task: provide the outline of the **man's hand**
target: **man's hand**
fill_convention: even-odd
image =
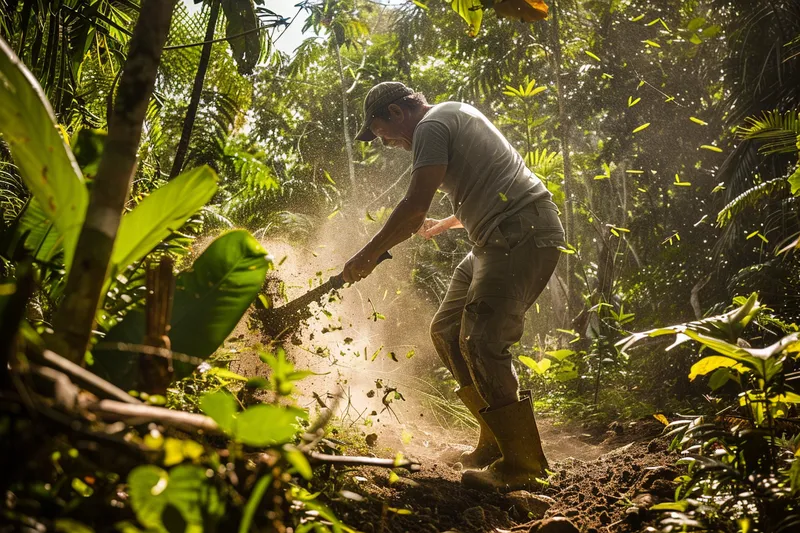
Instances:
[[[427,218],[417,232],[417,235],[423,236],[427,239],[431,237],[426,236],[430,229],[443,221],[439,219]]]
[[[374,270],[377,265],[377,258],[368,249],[364,248],[347,261],[342,272],[342,276],[345,282],[349,283],[353,283],[366,277]]]
[[[453,216],[441,220],[431,219],[427,219],[418,232],[419,235],[426,239],[430,239],[450,229],[463,227],[458,219]]]

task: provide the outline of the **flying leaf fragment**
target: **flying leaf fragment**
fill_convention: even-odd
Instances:
[[[508,201],[508,199],[506,195],[504,193],[500,192],[501,193],[498,193],[501,200],[501,201],[506,202]]]
[[[635,133],[633,134],[640,132],[649,127],[651,123],[646,123],[634,129],[632,133]]]
[[[641,20],[645,17],[645,13],[640,15],[629,19],[630,22],[637,22]]]
[[[653,417],[661,423],[666,426],[670,423],[669,422],[667,418],[662,414],[654,414]]]
[[[700,119],[693,116],[691,116],[690,119],[693,122],[702,126],[706,126],[709,124],[708,123]]]
[[[685,182],[681,181],[679,174],[675,173],[675,180],[674,185],[677,186],[681,186],[686,187],[691,185],[691,183],[689,182]]]
[[[594,59],[597,61],[603,61],[597,55],[588,50],[584,50],[585,54]]]
[[[628,107],[632,107],[641,101],[641,99],[642,98],[638,97],[635,99],[632,98],[634,97],[629,96],[628,101]]]
[[[644,174],[644,171],[642,170],[626,170],[626,173],[631,174],[635,174],[637,175]]]
[[[722,153],[723,151],[722,149],[716,146],[710,145],[701,145],[700,148],[703,149],[719,153]]]
[[[661,45],[654,41],[650,40],[644,40],[640,42],[642,42],[647,45],[651,47],[657,48],[661,48]]]

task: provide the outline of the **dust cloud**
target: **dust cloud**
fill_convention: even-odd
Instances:
[[[285,341],[282,345],[296,368],[315,372],[296,386],[298,403],[314,414],[320,409],[320,401],[335,409],[336,425],[347,435],[359,435],[374,443],[374,452],[380,456],[399,452],[424,460],[453,460],[477,441],[477,426],[464,407],[446,396],[440,362],[429,337],[429,324],[439,302],[425,297],[411,282],[416,237],[392,250],[393,259],[380,264],[369,277],[339,291],[332,301],[312,306],[313,316],[298,331],[293,342]],[[375,222],[366,223],[355,215],[336,213],[302,247],[271,236],[261,241],[276,263],[276,276],[285,283],[286,296],[291,301],[340,272],[347,259],[357,252],[383,224]],[[545,420],[538,423],[545,449],[551,459],[559,460],[568,457],[590,460],[607,451],[605,447],[588,445]],[[265,375],[268,368],[253,354],[244,355],[231,365],[232,370],[247,375]]]

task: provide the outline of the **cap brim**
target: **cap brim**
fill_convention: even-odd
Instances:
[[[356,140],[367,142],[374,140],[377,136],[371,132],[370,125],[367,121],[362,127],[360,131],[356,137]]]

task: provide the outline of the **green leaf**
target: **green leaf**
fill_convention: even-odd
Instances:
[[[170,334],[172,350],[199,358],[207,358],[223,343],[257,295],[264,281],[270,262],[263,247],[246,230],[234,230],[219,237],[197,258],[191,269],[177,275]],[[137,387],[138,365],[135,357],[112,350],[95,350],[93,371],[126,390]],[[141,344],[145,334],[144,314],[139,310],[128,314],[121,323],[111,329],[103,342]],[[179,379],[192,372],[196,365],[175,359],[174,363],[175,377]]]
[[[634,129],[633,132],[634,134],[639,132],[642,131],[650,126],[650,123],[645,123]]]
[[[585,54],[597,61],[601,61],[600,57],[599,57],[590,51],[588,50],[584,50]]]
[[[257,15],[253,0],[221,0],[221,5],[226,21],[226,36],[240,74],[251,74],[261,55],[261,47],[264,39],[259,31],[253,31],[261,24]],[[244,35],[239,34],[249,32]]]
[[[62,237],[34,196],[25,208],[20,218],[19,232],[28,232],[24,245],[26,249],[30,251],[36,260],[47,262],[51,261],[56,255],[62,251]]]
[[[298,449],[287,445],[284,450],[284,456],[287,460],[304,479],[309,480],[311,479],[313,474],[311,465],[309,463],[305,455]]]
[[[703,358],[692,366],[688,377],[691,382],[698,376],[705,375],[720,368],[725,368],[732,367],[738,364],[736,360],[723,356],[709,356]]]
[[[793,173],[788,179],[791,189],[791,194],[795,196],[800,196],[800,166],[799,164]]]
[[[64,239],[65,263],[69,270],[88,203],[88,195],[80,168],[58,129],[53,111],[43,91],[34,77],[22,63],[4,39],[0,40],[0,132],[9,146],[13,159],[26,186],[37,200],[47,218],[52,221]]]
[[[469,35],[473,37],[479,33],[483,15],[483,9],[480,0],[452,0],[451,5],[452,9],[458,13],[461,17],[469,26]]]
[[[559,361],[562,361],[568,357],[569,357],[577,353],[573,350],[567,349],[562,349],[558,350],[545,352],[547,355],[552,357]]]
[[[272,475],[263,475],[256,483],[245,506],[242,516],[238,531],[240,533],[248,533],[250,530],[250,526],[261,501],[267,489],[270,485],[272,481]]]
[[[799,404],[800,402],[800,394],[792,392],[787,392],[787,393],[776,396],[771,400],[778,402],[786,403]]]
[[[720,148],[716,146],[710,145],[701,145],[700,148],[703,149],[711,151],[720,153],[724,151]]]
[[[230,435],[234,435],[236,424],[235,418],[238,410],[238,405],[236,400],[230,393],[221,391],[203,395],[200,401],[200,407],[203,413],[213,419],[220,427],[224,431]]]
[[[706,22],[706,19],[702,17],[696,17],[689,22],[687,26],[687,30],[694,32],[701,28]]]
[[[305,413],[299,410],[268,404],[261,404],[249,408],[238,415],[236,424],[235,437],[238,441],[251,446],[260,447],[286,443],[293,439],[298,430],[297,417]]]
[[[666,502],[654,505],[649,508],[649,510],[662,511],[672,511],[685,512],[689,507],[688,502],[684,500],[677,502]]]
[[[163,519],[169,516],[170,509],[177,511],[186,524],[186,531],[213,530],[216,523],[224,513],[224,505],[216,489],[206,476],[206,468],[192,465],[180,465],[175,467],[168,473],[162,469],[152,465],[144,465],[135,468],[128,476],[128,491],[131,506],[139,522],[147,529],[162,532],[168,531]]]
[[[247,382],[248,378],[224,368],[214,367],[207,371],[207,375],[212,375],[228,381],[240,381]]]
[[[543,359],[538,362],[531,358],[527,356],[519,356],[520,361],[528,367],[535,371],[538,375],[542,375],[549,369],[553,362],[549,359]]]
[[[712,391],[715,391],[725,385],[728,381],[734,377],[730,369],[725,367],[721,367],[714,371],[709,379],[709,383],[708,384]]]
[[[119,272],[141,259],[172,233],[180,228],[189,218],[203,207],[213,196],[217,189],[217,174],[209,167],[205,165],[185,172],[163,186],[157,189],[139,203],[133,210],[122,217],[111,260]]]

